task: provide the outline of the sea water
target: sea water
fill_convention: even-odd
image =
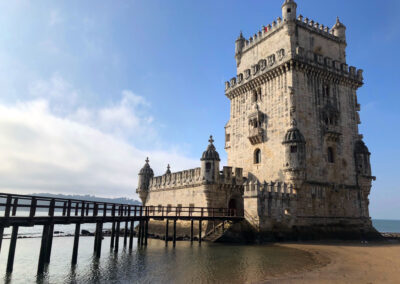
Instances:
[[[212,244],[204,242],[199,246],[196,242],[192,243],[185,241],[177,242],[177,246],[173,249],[171,241],[167,248],[162,240],[149,239],[148,247],[138,247],[136,237],[134,241],[134,246],[131,251],[123,247],[123,237],[119,240],[120,248],[117,253],[110,250],[110,237],[105,237],[102,243],[102,254],[99,260],[93,257],[94,236],[81,236],[79,243],[78,264],[72,268],[70,263],[72,255],[73,237],[67,236],[74,232],[75,225],[55,225],[54,231],[62,237],[54,237],[50,264],[46,273],[39,279],[36,275],[41,239],[34,236],[41,236],[43,226],[25,227],[20,227],[17,242],[13,274],[5,275],[9,242],[10,227],[5,229],[5,236],[0,253],[0,279],[4,279],[4,283],[193,283],[239,283],[256,282],[295,272],[315,265],[314,260],[310,254],[303,251],[271,245],[246,245]],[[400,220],[373,220],[374,227],[381,232],[400,232]],[[83,224],[81,228],[94,233],[95,224]],[[105,230],[110,228],[110,224],[104,224]]]
[[[120,250],[116,253],[110,250],[110,237],[104,237],[101,257],[98,261],[93,255],[94,237],[80,237],[78,264],[72,268],[70,263],[72,253],[73,237],[55,237],[53,241],[51,260],[48,270],[43,277],[36,277],[37,264],[40,247],[40,238],[32,238],[18,239],[13,273],[9,275],[3,274],[5,270],[9,240],[4,240],[2,251],[0,255],[0,268],[6,283],[241,283],[256,282],[273,278],[288,273],[292,273],[315,265],[313,257],[309,253],[299,250],[270,245],[235,245],[202,243],[200,247],[197,242],[178,241],[175,249],[170,242],[167,248],[162,240],[150,239],[147,247],[137,247],[135,238],[135,245],[132,251],[123,247],[123,237],[120,238]]]

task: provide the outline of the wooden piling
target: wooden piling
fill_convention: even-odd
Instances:
[[[147,246],[148,242],[148,224],[149,220],[147,218],[145,221],[144,239],[144,245]]]
[[[100,258],[101,254],[101,250],[102,238],[103,223],[102,222],[98,222],[96,226],[97,227],[99,227],[95,230],[97,231],[96,242],[97,242],[95,246],[96,248],[96,249],[95,253],[97,258]]]
[[[194,232],[193,224],[194,226],[194,221],[195,220],[191,219],[191,225],[190,238],[190,242],[193,243],[193,230]]]
[[[129,244],[129,249],[131,250],[133,246],[134,229],[134,221],[131,221],[130,228]]]
[[[200,245],[202,240],[202,237],[201,239],[202,227],[202,221],[203,220],[199,219],[199,234],[198,241]]]
[[[19,227],[17,226],[13,226],[12,229],[12,233],[10,243],[8,258],[7,265],[7,273],[11,273],[13,269],[14,258],[15,254],[16,245],[18,232]]]
[[[52,225],[49,225],[48,239],[47,244],[46,254],[46,258],[45,260],[46,264],[48,264],[50,263],[50,259],[51,255],[52,245],[54,229],[54,224],[50,224]]]
[[[38,270],[38,274],[42,274],[44,271],[45,266],[46,262],[47,251],[48,247],[48,239],[50,227],[50,225],[44,225],[43,228],[41,243],[41,245],[39,257]]]
[[[119,243],[120,229],[120,223],[119,220],[116,224],[115,237],[115,244],[114,251],[117,252],[118,252],[119,247]]]
[[[110,247],[111,249],[114,248],[115,234],[115,222],[112,222],[111,237],[110,243]]]
[[[124,247],[128,246],[127,245],[128,228],[128,221],[126,221],[125,224],[124,239]]]
[[[142,229],[142,220],[140,220],[138,226],[138,243],[139,247],[141,245]]]
[[[0,226],[0,251],[1,253],[2,242],[3,238],[4,228],[3,226]]]
[[[173,247],[177,246],[176,245],[176,221],[178,220],[174,219],[173,226]]]
[[[167,218],[166,222],[165,233],[165,246],[168,246],[168,239],[169,231],[168,233],[169,225],[169,221]]]
[[[72,262],[71,260],[72,265],[75,265],[77,263],[78,249],[79,244],[80,228],[80,223],[76,223],[75,226],[74,242],[73,247]]]

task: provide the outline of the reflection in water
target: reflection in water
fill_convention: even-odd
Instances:
[[[135,243],[133,250],[121,248],[118,253],[108,250],[110,238],[104,238],[102,256],[99,261],[93,255],[93,237],[82,237],[80,241],[78,259],[78,263],[74,268],[70,265],[72,250],[73,238],[67,237],[54,238],[51,261],[47,273],[41,278],[35,278],[40,243],[40,239],[18,239],[14,270],[11,277],[3,276],[4,281],[10,283],[135,283],[241,283],[265,280],[279,275],[313,265],[312,257],[308,253],[297,250],[275,246],[211,244],[204,243],[199,247],[197,243],[183,242],[178,242],[176,247],[165,247],[164,242],[159,240],[150,240],[147,247],[138,248]],[[5,239],[0,258],[0,268],[5,269],[8,241]]]

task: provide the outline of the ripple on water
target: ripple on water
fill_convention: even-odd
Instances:
[[[300,250],[270,245],[241,245],[213,244],[203,243],[200,247],[196,242],[191,246],[189,242],[177,242],[177,248],[172,248],[171,242],[166,249],[163,241],[150,239],[147,248],[136,248],[130,252],[122,248],[123,239],[120,240],[120,250],[118,254],[110,251],[109,246],[110,237],[106,237],[103,242],[101,259],[97,260],[92,257],[94,237],[80,237],[78,265],[72,269],[70,264],[72,251],[73,237],[59,237],[54,239],[50,265],[48,271],[39,282],[62,283],[180,283],[244,283],[265,280],[313,266],[315,262],[311,254]],[[18,239],[15,260],[13,275],[3,278],[11,283],[27,283],[36,282],[36,273],[40,242],[39,238],[31,239]],[[0,269],[5,269],[9,240],[4,240],[0,256]]]

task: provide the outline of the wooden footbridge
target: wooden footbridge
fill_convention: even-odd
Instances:
[[[101,252],[104,223],[112,223],[110,248],[117,252],[119,247],[119,239],[121,231],[121,223],[125,226],[123,234],[123,244],[125,248],[128,244],[131,250],[133,246],[133,236],[137,235],[138,246],[146,246],[148,237],[148,226],[150,219],[159,220],[166,220],[165,235],[165,244],[168,245],[168,237],[169,221],[173,222],[173,235],[172,240],[174,247],[176,243],[176,221],[181,220],[191,221],[190,239],[192,243],[194,239],[193,231],[194,221],[198,222],[198,241],[201,245],[202,237],[202,221],[219,221],[223,228],[226,221],[238,221],[243,219],[243,215],[233,209],[223,208],[193,207],[172,207],[168,206],[148,207],[125,204],[97,202],[85,200],[54,198],[35,196],[0,193],[0,253],[3,238],[4,228],[8,227],[12,228],[6,272],[12,273],[19,227],[30,227],[38,225],[43,226],[38,264],[38,274],[42,274],[50,261],[55,224],[75,224],[74,242],[72,250],[72,265],[77,264],[78,248],[81,224],[90,223],[96,224],[96,229],[94,235],[94,255],[99,259]],[[137,229],[135,233],[135,221]]]

